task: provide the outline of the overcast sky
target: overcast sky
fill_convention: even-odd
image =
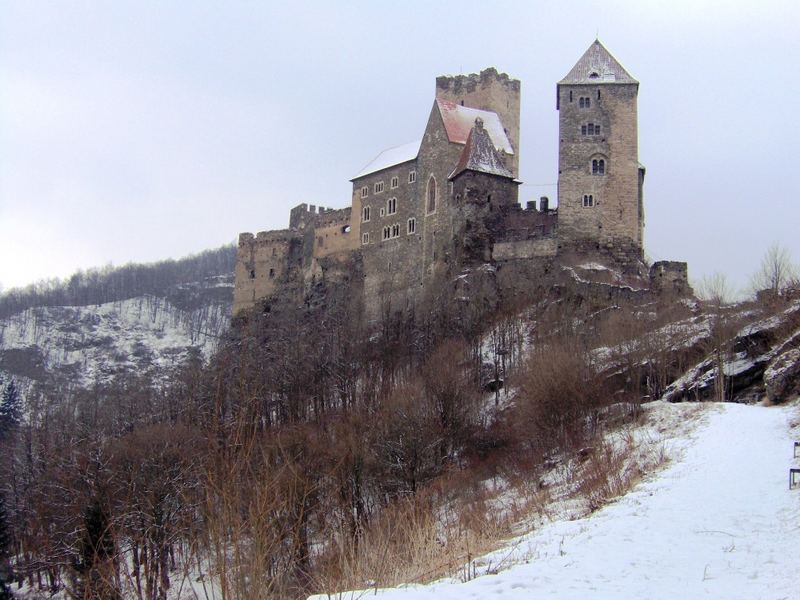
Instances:
[[[653,259],[687,260],[692,279],[719,270],[735,285],[744,287],[770,243],[781,243],[800,263],[800,159],[796,153],[800,135],[800,2],[719,0],[520,2],[199,2],[49,2],[0,0],[0,283],[5,289],[48,277],[65,277],[78,268],[179,257],[236,240],[237,233],[287,227],[289,207],[304,202],[339,208],[350,204],[350,178],[382,149],[420,138],[433,100],[436,75],[475,72],[492,65],[522,81],[521,201],[556,195],[558,114],[555,108],[555,87],[599,33],[601,41],[639,82],[640,161],[645,165],[646,253]]]

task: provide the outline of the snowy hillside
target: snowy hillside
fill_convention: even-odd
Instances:
[[[231,296],[232,284],[228,278],[218,278],[211,286],[216,294],[206,301],[196,301],[190,306],[179,307],[163,297],[146,296],[98,305],[82,306],[34,307],[0,321],[0,371],[23,382],[42,381],[84,386],[108,380],[116,374],[126,372],[157,373],[184,360],[194,347],[207,356],[214,348],[218,337],[228,326],[230,315],[230,302],[219,297]]]
[[[673,464],[625,496],[588,516],[574,520],[558,517],[462,570],[471,577],[452,578],[430,584],[317,596],[313,599],[376,597],[386,600],[437,600],[499,597],[511,599],[550,598],[799,598],[796,576],[798,528],[800,524],[800,488],[788,490],[788,468],[800,465],[800,458],[793,458],[793,443],[800,435],[800,405],[778,407],[750,406],[735,404],[669,404],[657,401],[646,408],[655,422],[669,423],[684,420],[700,405],[700,421],[688,437],[685,431],[669,439],[667,448]]]

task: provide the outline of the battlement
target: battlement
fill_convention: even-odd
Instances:
[[[289,228],[292,230],[302,229],[318,216],[334,211],[334,209],[326,207],[306,204],[307,203],[301,203],[290,210],[290,221]]]
[[[297,237],[297,234],[290,230],[286,229],[284,230],[262,231],[255,234],[247,232],[239,234],[238,244],[240,248],[255,243],[260,243],[287,242]]]
[[[507,90],[519,94],[521,87],[520,81],[511,77],[505,73],[499,73],[493,66],[476,73],[455,76],[443,75],[436,78],[437,97],[440,96],[439,90],[446,92],[457,94],[473,92],[478,86],[487,87],[496,83]]]
[[[352,207],[347,207],[342,209],[326,209],[325,213],[320,213],[317,220],[317,226],[322,227],[326,227],[334,225],[349,225],[350,222]]]

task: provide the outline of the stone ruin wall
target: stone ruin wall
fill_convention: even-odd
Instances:
[[[234,315],[245,309],[253,307],[260,299],[273,295],[279,288],[289,268],[292,242],[300,241],[300,235],[290,230],[280,230],[278,231],[260,232],[255,235],[251,233],[243,233],[239,236],[235,269],[235,283],[233,307],[232,311]]]

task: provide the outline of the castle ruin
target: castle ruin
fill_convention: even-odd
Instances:
[[[643,188],[645,169],[638,161],[637,98],[639,84],[597,39],[556,87],[559,131],[558,206],[550,207],[548,197],[519,205],[520,82],[490,67],[478,74],[437,77],[434,102],[421,140],[384,150],[353,177],[351,207],[336,210],[302,204],[291,210],[289,229],[239,235],[233,315],[267,302],[276,295],[304,289],[321,280],[333,280],[357,269],[365,314],[372,320],[384,309],[403,310],[416,305],[428,284],[438,276],[457,273],[462,269],[487,264],[516,274],[532,272],[529,267],[572,252],[609,258],[626,269],[641,271],[643,254]],[[684,263],[658,263],[650,281],[668,279],[675,290],[687,283]]]

